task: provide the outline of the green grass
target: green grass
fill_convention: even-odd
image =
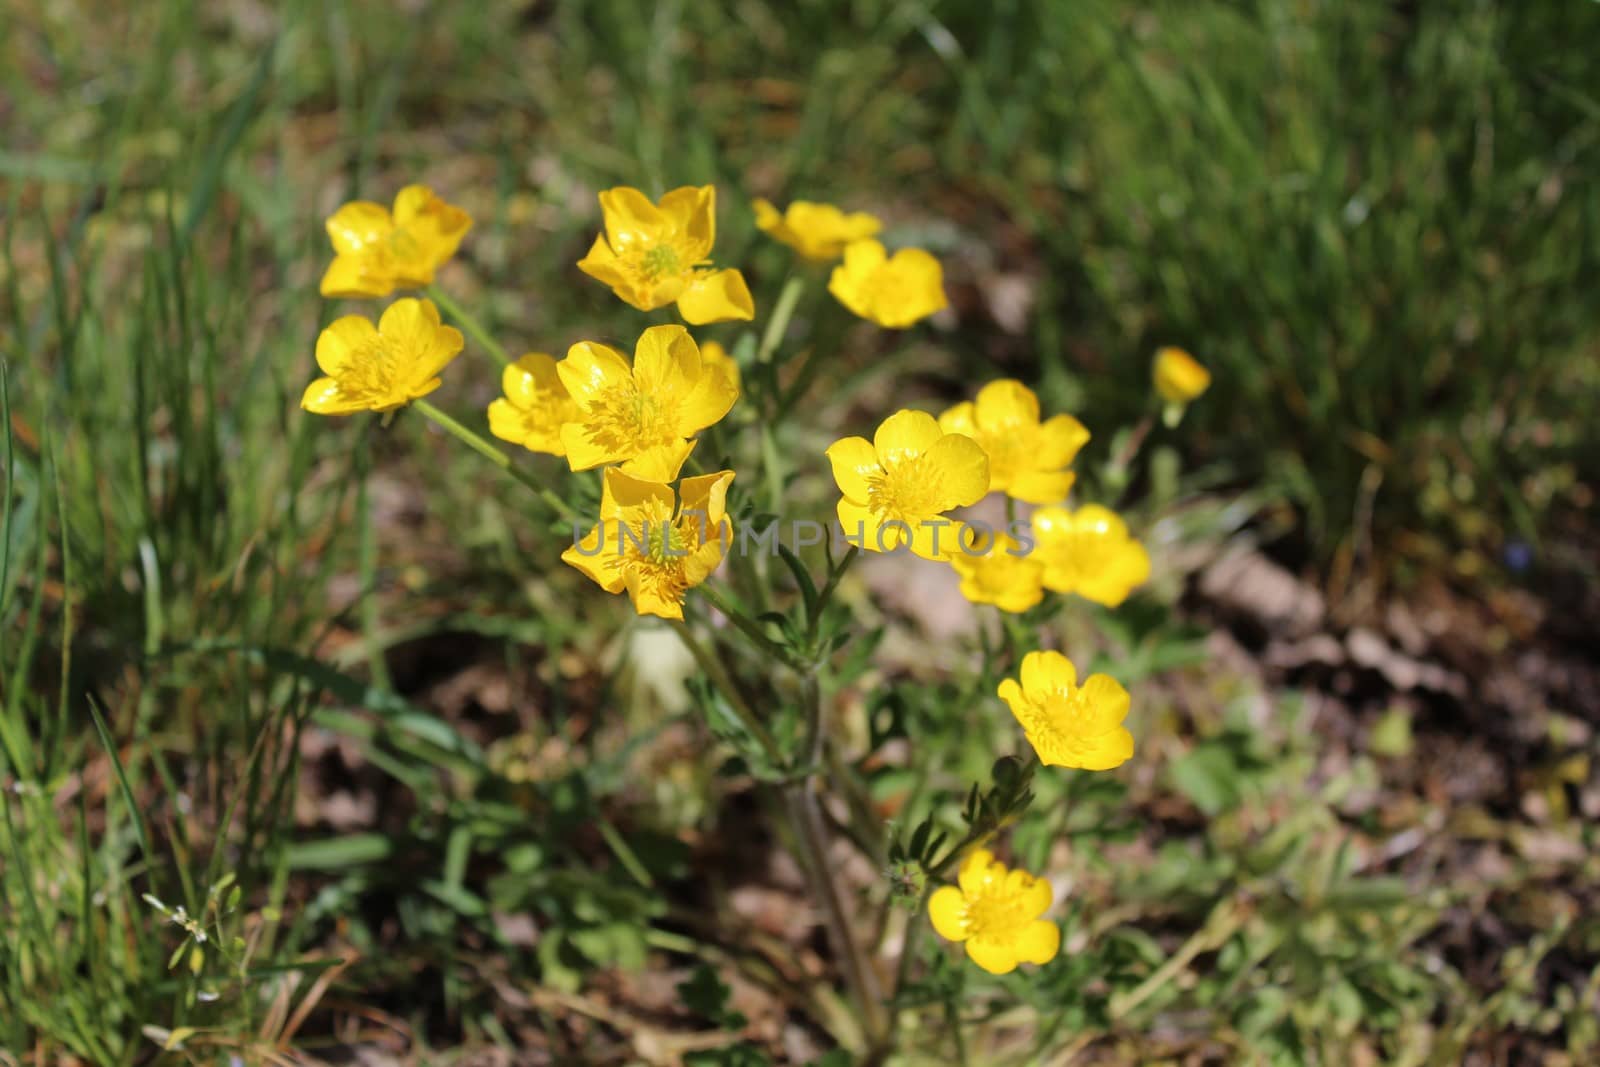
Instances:
[[[279,6],[0,7],[0,347],[5,421],[0,578],[0,1062],[151,1063],[170,1039],[196,1059],[283,1041],[291,1005],[307,1004],[306,1048],[354,1003],[406,1023],[418,1049],[543,1041],[570,1058],[618,1056],[625,1042],[603,1027],[587,1047],[549,1000],[513,1012],[502,990],[577,997],[602,969],[694,964],[769,980],[783,962],[696,908],[729,890],[683,840],[749,832],[740,775],[677,751],[692,713],[610,671],[621,643],[649,637],[557,562],[566,532],[508,482],[408,416],[389,428],[311,418],[298,409],[318,328],[341,309],[316,296],[328,210],[423,179],[472,210],[478,224],[444,284],[515,352],[595,337],[626,345],[638,323],[572,266],[593,237],[595,188],[716,182],[721,200],[717,256],[775,294],[790,261],[750,223],[748,197],[828,199],[884,212],[895,240],[924,242],[946,259],[958,322],[892,346],[843,337],[813,397],[770,448],[795,468],[795,499],[824,500],[819,449],[892,399],[939,405],[1002,373],[1037,383],[1049,407],[1077,410],[1097,436],[1084,484],[1098,488],[1115,431],[1148,409],[1148,359],[1156,344],[1184,344],[1215,371],[1215,386],[1164,445],[1187,450],[1186,494],[1236,490],[1293,519],[1286,549],[1317,572],[1387,583],[1458,571],[1513,538],[1541,545],[1595,477],[1600,213],[1599,5],[1308,3],[633,3],[439,5],[401,16],[388,4],[297,2]],[[1149,735],[1175,737],[1149,781],[1045,780],[1015,848],[1038,865],[1063,833],[1075,842],[1067,930],[1086,944],[1037,984],[1003,987],[1038,1021],[1042,1047],[1101,1037],[1128,1050],[1173,1017],[1283,1063],[1332,1062],[1357,1042],[1396,1062],[1447,1062],[1484,1033],[1538,1033],[1582,1061],[1596,1040],[1580,980],[1546,990],[1550,958],[1592,961],[1594,933],[1579,923],[1526,934],[1489,996],[1436,948],[1451,886],[1421,897],[1355,863],[1343,780],[1301,789],[1319,753],[1293,722],[1250,723],[1248,685],[1221,679],[1180,729],[1175,707],[1148,712]],[[1001,648],[885,703],[868,744],[917,743],[935,769],[877,771],[863,786],[954,833],[967,784],[989,781],[993,750],[971,744],[969,710],[992,692]],[[1163,596],[1080,637],[1136,676],[1177,669],[1203,687],[1202,649]],[[539,714],[534,725],[443,711],[421,650],[443,647],[494,667]],[[384,810],[355,833],[296,815],[296,797],[323,774],[304,754],[344,745]],[[934,950],[926,937],[907,1005],[985,1016],[1005,999]],[[466,420],[495,395],[490,361],[469,352],[436,400]],[[1205,818],[1158,832],[1154,856],[1127,851],[1129,806],[1169,811],[1175,797]],[[1020,334],[992,322],[983,299],[999,274],[1020,276],[1033,300]],[[815,1032],[839,1034],[837,994],[802,984],[793,1013]],[[732,1026],[713,980],[680,997],[698,1026]],[[203,945],[168,918],[181,905],[208,935]],[[1537,896],[1540,877],[1521,870],[1506,894]],[[500,918],[537,916],[533,946]],[[949,1058],[934,1027],[919,1055]],[[797,321],[827,324],[820,297]]]

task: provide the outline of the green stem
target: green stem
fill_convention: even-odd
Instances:
[[[795,658],[789,650],[776,642],[765,633],[760,624],[743,613],[709,583],[698,587],[705,598],[765,654],[796,670],[802,670],[804,665],[796,662]]]
[[[681,619],[671,619],[671,623],[697,663],[724,698],[745,727],[757,740],[772,766],[779,767],[783,764],[782,752],[776,741],[754,713],[717,658],[708,652],[695,636],[692,629]]]
[[[418,399],[411,402],[414,408],[462,442],[534,491],[564,519],[575,522],[580,518],[574,509],[550,489],[536,481],[530,474],[513,464],[509,456],[479,435],[425,400]]]
[[[437,284],[428,285],[427,292],[430,298],[437,304],[458,324],[504,366],[509,366],[514,362],[503,347],[494,339],[476,318],[466,311]]]
[[[611,822],[603,817],[596,820],[596,825],[599,833],[620,863],[635,880],[645,889],[654,889],[654,883],[648,871],[634,851]]]
[[[804,291],[806,280],[804,276],[792,276],[786,282],[782,289],[773,313],[766,326],[757,353],[757,361],[763,363],[768,362],[786,332],[790,321]]]
[[[808,644],[814,644],[817,630],[819,626],[824,612],[844,575],[860,555],[860,547],[852,543],[845,554],[836,566],[831,569],[827,581],[818,595],[815,611],[808,624]]]
[[[801,843],[801,866],[809,877],[813,894],[822,906],[827,932],[842,966],[847,986],[860,1012],[870,1043],[876,1044],[888,1030],[884,1001],[879,978],[850,927],[849,919],[833,876],[834,867],[828,855],[826,834],[816,790],[815,775],[807,775],[804,780],[785,787],[785,796],[791,819]]]

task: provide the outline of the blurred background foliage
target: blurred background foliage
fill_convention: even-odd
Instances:
[[[1047,408],[1075,411],[1097,435],[1082,485],[1122,489],[1105,462],[1149,403],[1149,356],[1160,343],[1186,346],[1214,371],[1213,390],[1161,444],[1184,452],[1183,499],[1213,500],[1211,541],[1240,528],[1337,605],[1440,584],[1490,602],[1507,588],[1580,600],[1595,578],[1600,381],[1600,3],[1089,0],[958,2],[180,2],[118,4],[0,2],[0,351],[5,356],[4,563],[0,565],[0,889],[0,1050],[69,1050],[88,1062],[139,1063],[201,1019],[219,1048],[277,1048],[323,995],[331,942],[358,951],[361,998],[429,1033],[506,1043],[507,979],[537,973],[549,999],[517,1007],[571,1018],[583,975],[668,952],[725,965],[737,954],[698,914],[728,887],[695,888],[681,838],[717,812],[712,772],[678,749],[649,677],[606,680],[628,641],[612,605],[570,580],[555,561],[564,535],[421,427],[314,423],[296,410],[319,326],[338,311],[315,293],[327,251],[320,220],[339,203],[423,179],[479,220],[445,285],[512,345],[558,352],[581,336],[628,344],[609,294],[574,269],[596,228],[595,189],[717,183],[720,263],[742,265],[767,300],[791,267],[787,252],[753,232],[750,197],[825,199],[882,214],[895,242],[925,244],[945,260],[953,312],[895,344],[845,337],[813,416],[788,444],[804,456],[893,400],[937,407],[1002,374],[1038,384]],[[1516,822],[1583,814],[1589,737],[1576,717],[1516,740],[1510,796],[1451,791],[1403,770],[1429,709],[1378,709],[1309,794],[1300,784],[1319,758],[1297,697],[1265,728],[1260,693],[1203,650],[1172,573],[1142,611],[1098,621],[1133,675],[1188,666],[1182,685],[1147,692],[1150,770],[1111,798],[1041,785],[1049,818],[1018,831],[1032,862],[1090,812],[1107,816],[1073,861],[1098,914],[1070,914],[1067,933],[1094,943],[1029,994],[1073,1034],[1112,1035],[1126,1056],[1161,1013],[1195,1012],[1276,1062],[1335,1062],[1358,1043],[1396,1062],[1448,1062],[1484,1028],[1535,1030],[1568,1049],[1593,1049],[1594,933],[1571,920],[1593,897],[1559,891],[1585,862]],[[1490,936],[1448,909],[1449,864],[1411,874],[1421,894],[1349,858],[1351,834],[1422,833],[1507,842],[1516,860],[1468,909],[1512,916]],[[980,778],[963,719],[980,687],[970,678],[929,686],[914,716],[919,741]],[[143,893],[215,923],[199,964]],[[458,698],[448,682],[461,663],[496,672],[514,696]],[[462,373],[442,395],[462,414],[482,410],[496,383]],[[703,976],[684,1001],[720,1027],[730,1016]],[[1133,807],[1149,831],[1129,852],[1111,814]],[[1168,505],[1179,491],[1152,471],[1130,497]],[[963,977],[934,969],[921,995],[950,1004]],[[1389,815],[1372,807],[1380,771],[1404,783]],[[526,909],[540,917],[537,945],[495,917]],[[912,798],[963,785],[954,772],[914,784]],[[628,730],[603,729],[591,711],[626,706]],[[221,1027],[213,994],[240,1010]],[[796,492],[824,495],[814,470]]]

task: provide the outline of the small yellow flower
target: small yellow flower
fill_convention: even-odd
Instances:
[[[742,274],[736,269],[712,270],[708,260],[715,237],[715,194],[713,186],[678,188],[667,193],[655,205],[636,188],[618,187],[599,193],[606,233],[598,235],[587,256],[577,264],[582,271],[610,286],[617,296],[634,307],[646,312],[675,302],[684,320],[695,325],[731,320],[751,320],[754,315],[753,302]]]
[[[580,418],[579,409],[558,374],[556,360],[547,353],[526,353],[502,372],[503,397],[492,402],[488,409],[489,428],[496,437],[522,446],[531,451],[565,457],[566,450],[561,438],[561,427]]]
[[[967,526],[962,532],[961,550],[950,555],[951,565],[961,579],[960,590],[969,602],[993,604],[1005,612],[1021,613],[1037,605],[1043,598],[1043,566],[1014,539],[1005,535],[980,540]]]
[[[345,204],[326,220],[326,229],[337,255],[321,280],[320,291],[324,297],[382,297],[398,289],[417,289],[433,283],[435,271],[452,257],[473,221],[467,212],[440,199],[427,186],[413,185],[403,188],[395,198],[393,212],[380,204],[360,200]]]
[[[701,351],[683,326],[665,325],[646,328],[636,346],[632,366],[622,354],[605,345],[587,341],[574,344],[555,369],[578,409],[577,416],[559,431],[571,469],[577,471],[626,461],[626,472],[642,479],[666,482],[675,479],[699,432],[724,417],[738,397],[738,387],[725,369],[705,365]]]
[[[315,359],[326,377],[317,379],[304,390],[302,408],[323,415],[347,415],[362,411],[389,412],[434,391],[441,383],[439,373],[463,348],[463,337],[457,329],[442,325],[438,310],[431,301],[408,298],[396,301],[384,311],[376,327],[366,316],[344,316],[331,323],[318,337]]]
[[[1011,973],[1019,963],[1045,964],[1053,960],[1060,950],[1061,934],[1057,924],[1041,918],[1053,903],[1053,889],[1047,880],[1035,877],[1022,870],[1010,870],[987,849],[977,849],[964,859],[957,878],[958,885],[940,887],[929,899],[929,917],[937,933],[947,940],[963,943],[970,960],[992,975]]]
[[[637,614],[682,619],[682,604],[687,590],[703,582],[719,566],[731,537],[731,522],[726,513],[726,494],[735,472],[727,471],[685,479],[681,484],[681,501],[671,486],[630,476],[613,467],[605,472],[598,524],[561,556],[611,594],[627,591]]]
[[[1093,674],[1079,688],[1073,663],[1058,651],[1034,651],[1022,658],[1019,681],[1007,678],[998,686],[998,695],[1008,705],[1040,759],[1046,765],[1099,771],[1117,767],[1133,756],[1134,737],[1122,724],[1129,710],[1130,696],[1120,683],[1104,674]]]
[[[1004,379],[988,383],[979,392],[975,402],[964,402],[949,409],[940,416],[941,429],[969,435],[983,447],[990,459],[991,489],[1002,491],[1019,500],[1037,504],[1057,503],[1065,499],[1075,480],[1075,474],[1067,469],[1091,435],[1073,415],[1056,415],[1041,424],[1039,401],[1033,392],[1017,380]]]
[[[957,548],[958,524],[940,517],[947,511],[972,504],[989,491],[988,459],[981,448],[969,436],[943,433],[931,414],[903,409],[882,422],[872,442],[860,437],[847,437],[834,442],[826,451],[842,496],[836,509],[846,537],[873,551],[893,551],[905,543],[920,557],[932,560],[947,559]]]
[[[909,248],[898,250],[892,258],[887,256],[884,246],[874,239],[854,241],[846,247],[843,263],[833,269],[828,290],[853,313],[887,328],[905,328],[947,306],[942,279],[942,267],[937,259],[923,249]]]
[[[1211,379],[1209,371],[1182,348],[1168,346],[1158,349],[1153,364],[1153,380],[1155,388],[1163,400],[1168,404],[1183,405],[1195,400],[1208,389]]]
[[[729,377],[736,391],[742,392],[741,383],[741,372],[738,364],[720,343],[713,341],[708,341],[700,345],[703,366],[717,370]]]
[[[1150,562],[1146,549],[1130,536],[1125,522],[1111,510],[1097,505],[1088,505],[1074,511],[1054,506],[1036,509],[1031,517],[1036,556],[1044,566],[1044,585],[1054,592],[1075,594],[1108,607],[1119,606],[1131,591],[1149,578]]]
[[[875,236],[882,227],[877,217],[861,212],[845,213],[834,205],[803,200],[794,200],[782,214],[766,199],[756,199],[753,204],[758,228],[798,252],[804,258],[815,261],[830,261],[838,258],[849,243]]]

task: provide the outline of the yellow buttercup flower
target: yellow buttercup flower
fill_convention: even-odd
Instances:
[[[1056,651],[1029,652],[1020,663],[1020,682],[1007,678],[998,686],[998,695],[1008,706],[1043,764],[1090,770],[1107,770],[1121,765],[1133,755],[1134,737],[1122,724],[1131,706],[1129,695],[1120,683],[1104,674],[1094,674],[1078,687],[1075,667],[1067,657]]]
[[[1073,593],[1110,608],[1120,605],[1131,591],[1149,578],[1150,562],[1146,549],[1130,535],[1125,522],[1111,510],[1097,505],[1088,505],[1074,511],[1054,506],[1036,509],[1031,516],[1036,558],[1043,564],[1045,587],[1058,593]]]
[[[737,269],[711,270],[708,260],[715,238],[715,194],[713,186],[683,187],[667,192],[655,205],[636,188],[618,187],[599,193],[606,231],[597,237],[586,257],[577,264],[582,271],[610,286],[617,296],[639,310],[652,310],[675,302],[685,321],[695,325],[731,320],[752,320],[754,304],[742,274]]]
[[[1004,379],[988,383],[979,392],[975,402],[964,402],[949,409],[940,416],[940,426],[947,432],[963,433],[977,441],[990,458],[991,489],[1005,492],[1016,499],[1037,504],[1057,503],[1065,499],[1075,481],[1075,474],[1067,469],[1091,435],[1073,415],[1059,414],[1041,424],[1039,401],[1033,392],[1017,380]]]
[[[700,345],[703,365],[728,375],[736,391],[742,392],[741,383],[741,372],[738,364],[720,343],[713,341],[707,341]]]
[[[463,337],[457,329],[442,325],[438,310],[431,301],[407,298],[394,302],[383,313],[376,327],[366,316],[344,316],[331,323],[317,338],[316,363],[326,376],[313,381],[304,392],[301,405],[308,411],[328,415],[346,415],[362,411],[388,412],[431,393],[442,384],[438,374],[463,348]]]
[[[326,220],[326,229],[337,255],[321,280],[320,291],[324,297],[382,297],[398,289],[417,289],[432,284],[436,270],[452,257],[473,221],[466,211],[445,202],[424,185],[410,185],[398,192],[392,212],[381,204],[360,200],[345,204]]]
[[[945,939],[963,944],[970,959],[985,971],[998,975],[1010,973],[1021,963],[1043,964],[1053,960],[1060,950],[1061,934],[1057,924],[1041,918],[1054,902],[1051,884],[1022,870],[1010,870],[987,849],[976,849],[964,860],[957,876],[957,886],[941,886],[929,899],[929,917],[937,933]]]
[[[555,368],[578,409],[577,417],[561,428],[561,438],[572,471],[625,462],[627,473],[652,481],[673,481],[693,446],[694,436],[723,417],[738,398],[738,387],[725,369],[706,366],[699,348],[683,326],[664,325],[647,328],[637,343],[632,366],[622,354],[605,345],[587,341],[574,344]]]
[[[887,328],[905,328],[947,306],[940,262],[925,250],[911,248],[901,249],[890,258],[881,243],[871,238],[853,242],[846,247],[843,262],[832,270],[828,290],[853,313]]]
[[[969,602],[993,604],[1005,612],[1021,613],[1038,604],[1043,598],[1043,566],[1014,539],[1005,535],[981,539],[971,534],[971,526],[962,531],[961,550],[951,554],[950,563],[961,579],[960,590]]]
[[[782,214],[766,199],[756,199],[753,204],[758,228],[796,251],[804,258],[816,261],[830,261],[838,258],[849,243],[875,236],[882,227],[877,217],[863,212],[846,213],[834,205],[803,200],[794,200]]]
[[[1193,401],[1205,392],[1209,386],[1211,378],[1209,371],[1182,348],[1168,346],[1158,349],[1153,364],[1153,379],[1155,388],[1163,400],[1169,404],[1182,405]]]
[[[873,551],[893,551],[905,543],[920,557],[933,560],[947,559],[957,548],[958,524],[940,517],[947,511],[972,504],[989,491],[988,459],[981,448],[968,436],[944,433],[929,413],[903,409],[882,422],[872,442],[860,437],[847,437],[834,442],[826,451],[842,496],[836,509],[846,537]]]
[[[531,451],[565,457],[566,450],[561,438],[561,427],[580,418],[580,411],[558,373],[556,360],[547,353],[526,353],[502,372],[503,397],[492,402],[488,409],[489,427],[494,436],[522,446]]]
[[[731,538],[731,522],[726,513],[726,494],[735,472],[727,471],[685,479],[681,484],[681,497],[668,485],[629,476],[615,467],[605,472],[598,524],[561,557],[611,593],[627,592],[638,614],[681,619],[685,591],[703,582],[719,566]]]

